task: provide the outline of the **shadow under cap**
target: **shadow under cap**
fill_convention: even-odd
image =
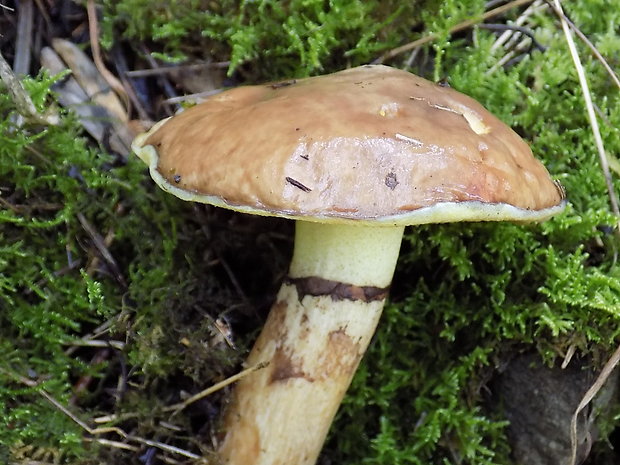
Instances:
[[[452,89],[439,86],[407,72],[380,65],[368,65],[328,75],[274,84],[240,87],[227,91],[158,124],[134,141],[133,150],[149,165],[153,178],[165,190],[183,199],[208,203],[248,213],[327,222],[379,222],[385,224],[417,224],[435,222],[494,220],[534,221],[544,219],[560,211],[564,205],[564,192],[518,135],[474,100]]]

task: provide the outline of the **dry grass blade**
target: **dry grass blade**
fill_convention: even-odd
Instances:
[[[606,363],[601,371],[601,372],[593,384],[584,395],[576,409],[571,419],[570,433],[571,441],[571,457],[569,465],[576,465],[577,445],[577,423],[580,412],[589,404],[604,385],[607,380],[620,361],[620,346],[618,346],[614,353]]]
[[[618,88],[620,88],[620,80],[618,76],[614,71],[606,60],[594,45],[585,35],[563,12],[559,12],[564,20],[581,40],[588,46],[594,55],[599,61],[603,66]]]
[[[620,222],[620,211],[617,198],[613,184],[607,156],[605,150],[590,92],[587,78],[583,67],[574,41],[572,35],[570,27],[567,22],[559,0],[554,0],[554,9],[559,16],[566,40],[576,69],[580,84],[582,88],[584,100],[598,153],[606,183],[612,211]],[[620,234],[619,223],[615,227],[616,234]]]
[[[102,438],[95,438],[91,439],[86,439],[99,444],[107,447],[125,450],[130,451],[136,453],[140,452],[141,448],[136,446],[131,445],[123,442],[110,440]],[[187,462],[180,462],[169,457],[165,456],[157,456],[157,458],[167,464],[176,465],[184,464]],[[28,464],[18,464],[21,465],[30,465]]]
[[[120,441],[115,441],[107,439],[101,438],[94,438],[93,441],[106,446],[114,448],[126,450],[134,452],[139,452],[140,448]]]
[[[494,53],[501,49],[504,53],[490,68],[485,71],[485,75],[491,75],[512,61],[517,59],[518,56],[529,52],[533,44],[532,40],[535,36],[531,17],[550,6],[542,1],[544,0],[536,0],[531,4],[514,20],[505,25],[506,29],[495,41],[491,47],[491,52]],[[526,36],[518,30],[524,28],[531,33]],[[546,49],[540,44],[534,46],[540,50]],[[480,27],[488,26],[490,25],[480,25]]]
[[[499,15],[513,8],[530,3],[534,0],[513,0],[513,1],[486,12],[478,18],[467,20],[460,23],[450,29],[449,33],[454,33],[468,28],[478,23]],[[380,64],[402,53],[412,50],[417,47],[433,41],[439,38],[437,34],[432,33],[417,40],[391,50],[386,53],[372,63]]]
[[[91,239],[93,244],[112,272],[117,281],[124,287],[127,287],[127,283],[121,272],[117,262],[109,251],[105,240],[94,228],[80,211],[77,215],[78,220]]]
[[[88,433],[94,436],[109,433],[114,433],[120,436],[125,440],[135,442],[152,447],[198,461],[198,463],[202,463],[206,464],[209,463],[205,459],[198,455],[186,450],[157,441],[150,440],[129,434],[117,427],[104,427],[93,429],[86,426],[83,426]],[[75,421],[77,420],[73,414],[69,416]],[[71,414],[63,408],[63,412]],[[84,422],[79,422],[80,426],[82,426]]]
[[[497,39],[491,47],[491,51],[493,52],[502,47],[509,50],[511,47],[521,34],[513,30],[505,30]],[[517,19],[510,23],[516,26],[524,26],[534,13],[538,12],[542,8],[548,7],[547,5],[542,3],[542,0],[536,0],[522,12]]]
[[[14,462],[10,462],[9,465],[57,465],[55,464],[50,462],[46,462],[35,460],[28,460],[26,461]]]
[[[558,14],[577,73],[583,91],[585,104],[599,155],[607,186],[613,213],[620,219],[620,212],[618,208],[618,202],[612,181],[608,161],[599,128],[586,76],[573,39],[570,27],[564,14],[559,0],[554,0],[554,11]],[[570,465],[576,465],[577,445],[577,423],[579,413],[590,403],[609,377],[613,370],[620,361],[620,345],[607,362],[596,380],[584,395],[576,409],[571,420],[571,454]],[[620,234],[620,230],[616,224],[616,234]]]
[[[82,347],[87,347],[106,348],[110,347],[119,350],[124,350],[125,346],[125,343],[121,341],[111,340],[95,340],[80,339],[72,341],[70,344],[73,346]]]
[[[165,411],[174,411],[173,415],[177,413],[191,404],[239,380],[253,372],[266,367],[270,362],[261,362],[238,373],[200,392],[180,403],[169,406],[163,409]]]
[[[618,200],[611,177],[611,173],[609,169],[609,161],[605,152],[605,148],[592,102],[592,98],[588,84],[588,80],[572,36],[570,28],[567,22],[559,0],[554,0],[554,9],[560,19],[570,54],[573,59],[581,87],[583,91],[583,96],[588,114],[588,117],[598,152],[602,170],[604,175],[612,211],[620,222],[620,210],[618,207]],[[619,224],[616,224],[616,234],[620,234]]]
[[[33,26],[34,8],[32,0],[26,0],[19,3],[18,18],[18,30],[16,35],[15,52],[15,57],[13,63],[13,69],[17,75],[25,75],[29,73],[31,61],[31,53],[33,34]]]
[[[36,391],[57,409],[73,421],[90,435],[94,436],[111,433],[116,434],[121,437],[126,441],[135,442],[188,458],[195,460],[199,463],[208,464],[208,461],[202,457],[189,451],[157,441],[150,440],[129,434],[117,427],[104,427],[92,428],[42,388]],[[38,387],[38,382],[9,371],[0,367],[0,371],[17,381],[29,387]],[[132,445],[123,448],[132,449]]]

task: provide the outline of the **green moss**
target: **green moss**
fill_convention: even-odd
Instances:
[[[168,61],[177,61],[196,56],[230,61],[229,73],[251,63],[254,76],[263,79],[291,76],[299,77],[319,73],[327,69],[359,64],[369,61],[379,52],[395,44],[409,23],[417,18],[417,2],[344,1],[302,0],[279,1],[271,0],[250,1],[228,0],[215,2],[187,1],[165,2],[165,14],[158,5],[138,0],[126,0],[119,2],[105,2],[106,11],[104,26],[110,43],[115,29],[121,29],[125,38],[153,39],[156,45],[155,55]]]
[[[406,55],[391,62],[433,79],[444,79],[453,87],[476,98],[529,141],[535,153],[567,188],[569,204],[564,214],[541,225],[483,224],[426,226],[407,231],[391,297],[375,339],[354,380],[324,451],[326,461],[347,464],[511,464],[504,419],[484,409],[485,383],[501,363],[504,352],[536,348],[549,362],[570,345],[603,361],[617,342],[620,317],[620,271],[614,260],[619,244],[609,229],[618,221],[609,212],[609,201],[575,73],[555,17],[543,12],[535,15],[537,37],[548,50],[527,52],[518,63],[496,67],[503,51],[493,51],[494,33],[477,27],[452,36],[446,31],[461,20],[482,13],[485,2],[384,2],[304,1],[208,2],[190,1],[158,3],[127,0],[104,3],[108,42],[116,29],[124,29],[124,38],[147,40],[154,51],[170,57],[231,59],[230,69],[253,81],[326,72],[369,61],[391,47],[433,31],[439,38],[410,63]],[[118,424],[146,437],[155,436],[198,452],[207,451],[204,429],[197,433],[191,413],[176,417],[185,430],[178,434],[156,427],[163,417],[157,407],[178,402],[181,389],[192,393],[234,372],[246,346],[259,325],[256,309],[269,307],[265,287],[275,288],[285,265],[287,242],[271,242],[263,232],[284,223],[265,224],[237,215],[212,213],[182,203],[154,189],[139,161],[106,155],[79,136],[76,122],[66,114],[60,127],[15,127],[11,115],[14,109],[6,93],[0,93],[0,351],[0,443],[17,445],[0,460],[20,458],[31,445],[67,463],[88,463],[89,453],[115,464],[122,460],[105,450],[85,453],[81,429],[39,394],[41,387],[85,420],[114,411],[132,419]],[[613,63],[618,62],[618,42],[614,25],[620,23],[620,13],[611,0],[565,4],[570,16]],[[600,64],[580,45],[608,152],[620,154],[620,102]],[[127,343],[98,364],[92,362],[96,349],[74,347],[75,342],[106,322],[110,328],[103,337]],[[241,350],[209,346],[214,331],[210,318],[230,314]],[[117,271],[99,258],[77,215],[81,214],[102,235],[113,232],[110,250],[118,265]],[[49,76],[26,81],[40,109],[49,104]],[[87,374],[95,379],[73,405],[76,384]],[[128,386],[120,401],[110,393],[121,378]],[[217,400],[200,408],[202,422],[217,409]],[[230,263],[242,290],[233,284],[222,263]],[[606,418],[604,432],[608,434],[618,425],[618,418]],[[264,254],[252,256],[247,250],[262,247]],[[30,387],[20,376],[43,383]],[[259,278],[245,270],[261,269]]]
[[[190,207],[155,190],[147,182],[143,165],[137,160],[103,154],[79,134],[81,129],[72,116],[66,114],[58,127],[15,126],[14,110],[7,92],[0,92],[0,348],[2,355],[0,365],[0,444],[15,445],[8,453],[12,460],[52,456],[59,463],[87,463],[91,452],[85,453],[84,430],[41,394],[42,389],[92,427],[93,411],[87,410],[90,402],[100,406],[114,402],[118,379],[106,380],[110,376],[121,376],[123,383],[141,383],[148,387],[156,376],[175,377],[190,371],[197,379],[236,362],[236,357],[229,354],[226,364],[220,356],[220,363],[196,370],[192,361],[182,365],[177,360],[186,353],[178,341],[181,333],[192,331],[197,338],[206,338],[208,328],[198,331],[187,322],[176,324],[178,307],[192,308],[200,294],[181,302],[189,287],[197,287],[203,265],[193,266],[179,250],[191,256],[200,256],[199,229],[182,219]],[[42,76],[25,82],[40,107],[49,103],[50,78]],[[113,238],[107,249],[116,262],[110,263],[94,248],[93,239],[79,220],[80,215],[99,235]],[[153,398],[161,394],[156,386],[144,391],[140,403],[152,405],[147,410],[129,401],[116,406],[117,410],[139,411],[141,415],[152,415]],[[99,341],[113,340],[128,344],[125,350],[83,347],[82,339],[94,330]],[[135,366],[134,372],[117,374],[119,362]],[[217,288],[217,282],[202,279],[201,286]],[[79,389],[81,382],[88,383],[85,392]],[[185,236],[180,240],[176,234],[180,228]],[[189,227],[176,228],[179,221]],[[111,393],[100,390],[104,385]]]
[[[620,312],[620,271],[614,266],[617,243],[607,230],[618,221],[609,212],[609,202],[575,72],[560,31],[550,25],[549,18],[540,18],[549,49],[544,53],[534,52],[512,68],[492,70],[499,56],[491,51],[492,35],[483,29],[476,32],[476,47],[467,41],[437,42],[435,48],[441,48],[441,73],[435,68],[435,77],[446,77],[451,86],[474,97],[530,141],[533,150],[566,187],[570,203],[565,213],[542,225],[450,225],[413,228],[408,234],[396,279],[399,300],[386,310],[375,341],[350,392],[332,437],[330,452],[336,454],[340,463],[441,463],[498,464],[510,463],[509,452],[502,435],[503,423],[480,410],[484,380],[506,347],[535,347],[549,360],[574,343],[580,352],[605,360],[616,345]],[[609,153],[618,151],[618,94],[607,92],[608,81],[599,64],[583,54],[594,97],[605,120],[603,131]],[[570,11],[573,19],[586,30],[599,31],[590,38],[608,40],[608,26],[588,14],[591,7]],[[365,446],[354,438],[367,434],[370,440]],[[446,29],[453,21],[435,20]]]
[[[36,443],[38,447],[59,448],[59,441],[64,444],[58,455],[71,456],[81,449],[80,430],[65,416],[51,411],[50,404],[36,392],[41,388],[51,392],[60,401],[67,401],[69,392],[67,388],[71,371],[79,368],[79,363],[64,354],[63,349],[82,325],[92,321],[87,301],[79,298],[84,292],[82,279],[62,272],[67,262],[67,230],[81,197],[83,202],[85,193],[80,187],[79,181],[68,174],[70,166],[89,171],[95,154],[87,150],[82,142],[75,139],[76,125],[69,122],[61,127],[46,130],[19,128],[13,123],[12,104],[5,91],[0,96],[0,170],[2,205],[0,212],[0,241],[1,245],[0,272],[0,329],[3,356],[0,362],[0,406],[4,420],[0,425],[0,443],[17,445]],[[27,85],[39,106],[45,101],[50,79],[27,80]],[[19,381],[18,376],[44,380],[39,387],[30,387]]]

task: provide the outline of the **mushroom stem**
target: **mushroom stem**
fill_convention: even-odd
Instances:
[[[297,221],[295,247],[288,278],[283,283],[266,323],[247,360],[248,365],[269,361],[269,366],[242,379],[237,386],[224,420],[225,436],[219,451],[223,464],[233,465],[310,465],[315,463],[335,414],[376,328],[394,272],[404,228],[400,226],[379,227],[371,226],[325,224]]]

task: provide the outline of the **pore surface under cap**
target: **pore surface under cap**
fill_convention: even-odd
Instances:
[[[328,75],[275,84],[241,87],[224,92],[157,125],[134,142],[134,149],[150,166],[152,175],[161,187],[182,198],[210,203],[252,213],[269,214],[296,218],[369,221],[376,219],[403,224],[437,221],[513,219],[520,220],[541,219],[561,209],[563,193],[518,135],[472,99],[449,88],[441,87],[407,72],[383,66],[364,66]]]

